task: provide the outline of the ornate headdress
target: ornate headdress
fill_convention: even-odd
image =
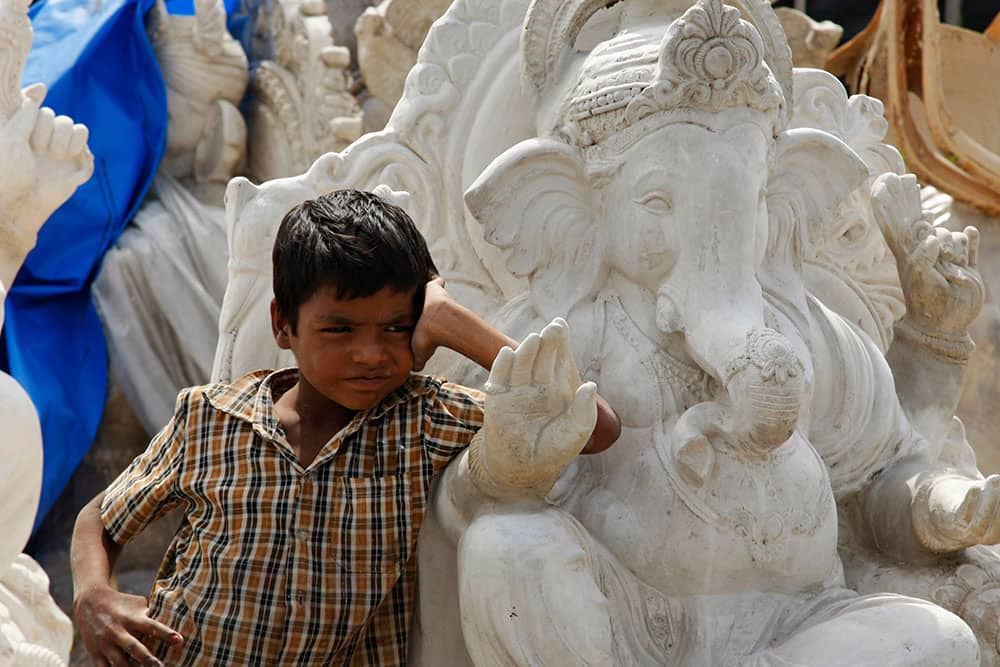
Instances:
[[[703,113],[743,107],[754,120],[763,120],[774,134],[784,128],[788,114],[786,99],[791,100],[791,58],[779,24],[766,0],[739,0],[739,4],[761,29],[742,18],[740,10],[723,5],[722,0],[702,0],[676,18],[689,2],[649,2],[637,13],[642,20],[620,27],[617,35],[595,47],[586,57],[568,94],[556,84],[565,79],[570,47],[588,19],[602,7],[616,4],[616,0],[535,0],[528,12],[522,44],[525,74],[542,97],[558,95],[562,98],[551,109],[555,116],[540,121],[544,129],[584,149],[613,139],[614,149],[621,150],[665,122],[694,119]]]

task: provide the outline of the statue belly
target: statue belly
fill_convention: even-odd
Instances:
[[[793,439],[764,459],[752,463],[723,454],[716,455],[714,468],[700,489],[691,487],[665,465],[653,446],[642,449],[632,461],[619,461],[621,468],[609,471],[606,485],[592,492],[580,506],[579,518],[622,562],[646,583],[669,595],[721,594],[754,591],[790,594],[818,590],[838,572],[836,507],[825,466],[810,444],[796,434]]]

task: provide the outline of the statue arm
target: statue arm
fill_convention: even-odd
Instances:
[[[886,356],[894,378],[897,394],[903,410],[916,429],[933,442],[945,437],[958,405],[967,367],[968,356],[971,351],[971,341],[966,342],[968,335],[951,342],[920,333],[905,319],[896,324],[894,340]]]
[[[439,483],[433,500],[439,519],[452,539],[457,542],[467,526],[484,508],[498,506],[545,507],[545,496],[568,464],[588,445],[611,443],[617,438],[620,427],[617,416],[609,407],[602,427],[595,384],[582,382],[572,359],[566,323],[558,318],[539,333],[530,335],[515,349],[502,347],[493,362],[487,384],[482,427],[473,437],[468,449],[449,465]]]
[[[979,232],[971,226],[959,233],[933,226],[922,208],[919,186],[914,176],[888,173],[879,177],[872,186],[872,208],[874,216],[895,258],[906,305],[906,316],[895,325],[894,341],[887,355],[902,407],[917,430],[932,442],[938,442],[947,432],[959,400],[968,360],[974,345],[967,331],[983,307],[985,289],[977,268]]]
[[[884,357],[864,332],[815,301],[811,302],[814,328],[811,338],[816,380],[810,438],[828,465],[834,490],[842,508],[856,500],[863,531],[880,551],[900,560],[919,560],[934,554],[960,550],[971,545],[1000,542],[1000,521],[993,521],[1000,506],[1000,481],[981,478],[960,423],[956,419],[932,438],[925,437],[914,425],[897,397],[895,380]]]

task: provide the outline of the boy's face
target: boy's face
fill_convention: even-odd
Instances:
[[[411,339],[416,320],[414,299],[416,288],[401,293],[387,287],[366,298],[340,299],[333,287],[320,287],[299,309],[298,325],[294,334],[288,321],[272,301],[272,322],[277,343],[282,349],[290,349],[295,356],[304,390],[313,390],[327,399],[349,410],[364,410],[375,406],[390,393],[405,383],[413,366]]]

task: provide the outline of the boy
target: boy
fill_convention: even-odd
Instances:
[[[533,367],[544,381],[569,378],[570,401],[553,407],[553,416],[533,405],[553,450],[571,448],[574,454],[590,433],[587,451],[600,451],[613,444],[621,427],[615,414],[599,399],[595,427],[593,384],[581,385],[569,361],[564,325],[553,325],[518,346],[447,296],[423,240],[406,213],[372,194],[341,190],[297,206],[282,220],[273,251],[275,297],[271,305],[272,327],[278,346],[293,351],[298,369],[253,372],[230,385],[216,384],[182,391],[174,418],[109,488],[81,510],[73,536],[72,553],[76,617],[84,643],[96,665],[125,665],[131,660],[148,665],[403,665],[416,585],[416,540],[432,478],[469,445],[480,429],[519,446],[499,413],[495,418],[479,392],[410,372],[421,367],[437,346],[445,346],[488,368],[498,359],[490,380],[500,396],[491,404],[510,408],[539,398],[521,390]],[[185,506],[185,518],[161,566],[149,600],[119,593],[109,587],[110,570],[121,547],[150,521],[176,505]],[[531,479],[533,470],[489,472],[490,450],[462,468],[487,493]],[[481,437],[473,449],[488,450]]]

